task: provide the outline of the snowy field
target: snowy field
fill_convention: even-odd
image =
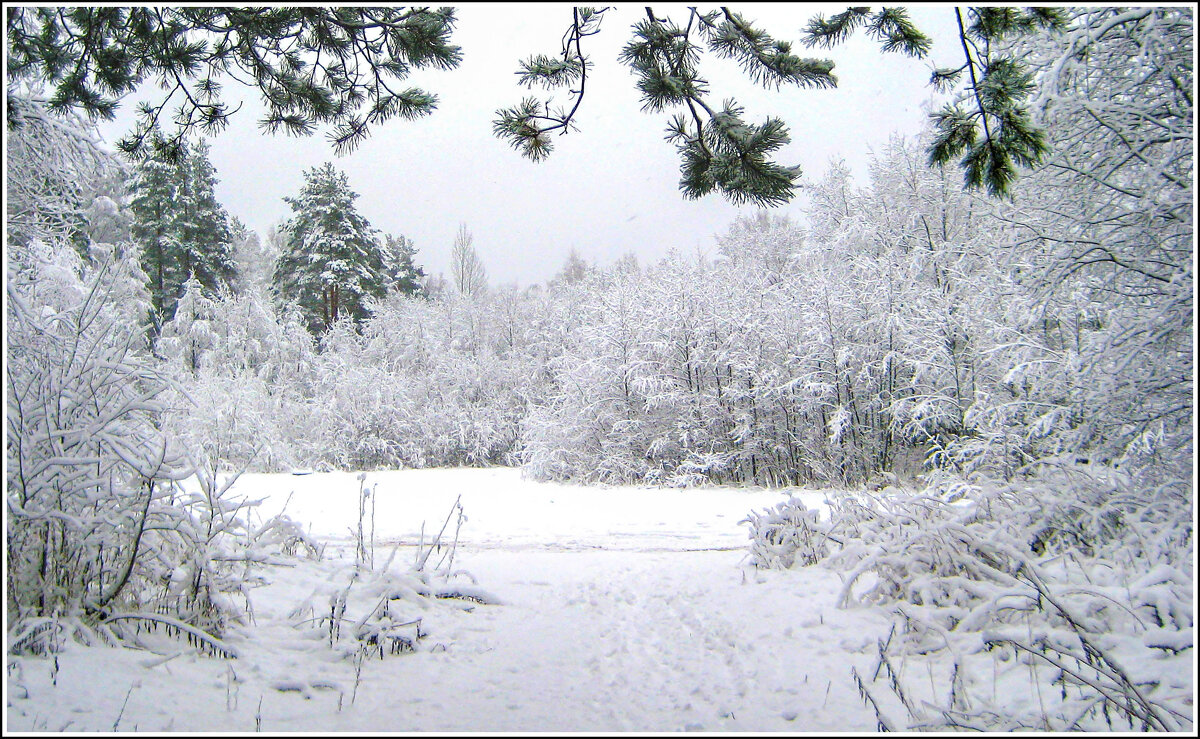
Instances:
[[[863,702],[851,671],[863,676],[885,715],[903,729],[904,710],[886,690],[879,666],[879,644],[890,639],[893,621],[887,608],[835,608],[842,578],[824,566],[762,572],[748,565],[746,515],[784,501],[789,493],[756,489],[592,488],[529,482],[515,469],[439,469],[365,474],[245,475],[226,497],[260,499],[255,516],[267,518],[283,510],[325,546],[322,558],[284,557],[252,570],[262,580],[249,592],[249,623],[228,629],[223,643],[238,655],[230,661],[200,654],[184,640],[155,631],[138,636],[146,650],[87,647],[67,641],[57,657],[9,656],[7,675],[7,731],[393,732],[398,731],[675,731],[792,732],[875,731],[876,712]],[[399,606],[387,616],[395,634],[415,625],[420,638],[393,654],[331,632],[320,620],[338,593],[344,594],[346,625],[369,613],[383,592]],[[979,653],[959,677],[975,696],[1018,711],[1037,708],[1045,697],[1022,669],[998,670],[991,658]],[[1163,683],[1158,695],[1190,708],[1195,682],[1189,647],[1174,658],[1115,642],[1131,675]],[[953,669],[945,654],[911,654],[896,663],[909,698],[924,706],[947,700]],[[411,569],[420,552],[430,552],[429,570],[449,573],[435,590],[460,597],[414,596]],[[374,557],[373,569],[355,569],[360,506],[367,558]],[[822,507],[823,492],[792,491],[810,507]],[[446,525],[441,541],[458,547],[422,548]]]
[[[789,731],[874,730],[874,717],[858,698],[849,668],[871,669],[877,639],[886,635],[890,620],[881,611],[834,609],[840,579],[828,570],[761,572],[743,568],[747,531],[739,522],[747,513],[785,499],[778,490],[586,488],[526,482],[514,469],[371,472],[364,483],[373,488],[377,567],[398,544],[393,570],[415,553],[423,521],[428,539],[441,527],[459,494],[467,520],[461,528],[455,568],[468,571],[493,603],[435,602],[422,618],[427,636],[412,653],[364,660],[356,674],[355,659],[331,649],[321,630],[294,627],[288,612],[351,567],[358,518],[359,482],[355,474],[246,475],[232,491],[264,499],[259,511],[268,516],[283,508],[328,545],[322,561],[264,568],[267,583],[251,592],[255,623],[228,636],[226,642],[240,650],[236,661],[197,656],[162,637],[155,652],[67,646],[58,659],[10,656],[7,730],[92,731]]]

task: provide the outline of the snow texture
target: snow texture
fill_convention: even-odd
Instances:
[[[457,594],[476,599],[426,601],[415,651],[356,660],[352,650],[331,650],[327,630],[293,624],[296,605],[328,599],[354,565],[359,483],[354,474],[246,475],[229,492],[264,499],[260,515],[271,516],[287,502],[287,513],[328,543],[323,561],[300,558],[263,569],[267,583],[251,592],[254,622],[226,636],[238,659],[206,657],[159,633],[146,637],[155,652],[65,644],[55,657],[9,656],[7,730],[368,731],[867,731],[876,725],[850,679],[849,668],[871,669],[876,641],[886,635],[891,622],[882,610],[834,608],[841,581],[829,570],[761,571],[744,568],[746,529],[738,523],[750,509],[772,506],[787,496],[777,491],[725,489],[662,490],[629,488],[594,489],[527,482],[513,468],[369,473],[366,482],[379,498],[375,514],[377,558],[399,544],[395,562],[414,556],[423,520],[427,543],[459,495],[466,514],[455,561]],[[817,506],[822,494],[805,494]]]

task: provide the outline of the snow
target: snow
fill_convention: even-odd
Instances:
[[[460,546],[488,549],[610,550],[691,549],[746,546],[747,529],[737,523],[752,510],[775,505],[788,497],[779,490],[718,488],[679,489],[640,487],[593,487],[524,481],[516,468],[450,469],[429,469],[366,473],[365,485],[374,490],[374,508],[377,525],[377,536],[388,543],[416,544],[424,521],[427,540],[436,533],[459,495],[468,520],[461,534]],[[282,511],[310,527],[308,532],[317,537],[345,536],[357,527],[358,473],[333,472],[301,475],[243,475],[233,491],[252,490],[252,498],[266,497],[259,510],[265,518]],[[805,501],[818,506],[825,494],[811,491]]]
[[[360,483],[357,474],[243,475],[231,492],[260,499],[264,519],[282,509],[328,544],[324,559],[262,568],[267,584],[251,592],[254,624],[224,635],[240,656],[233,661],[198,655],[184,642],[156,633],[145,636],[149,651],[68,645],[54,657],[9,656],[6,730],[136,731],[797,731],[874,730],[875,718],[859,697],[849,669],[870,674],[878,640],[886,636],[891,622],[884,610],[834,608],[841,581],[829,570],[759,571],[745,567],[746,514],[781,503],[787,493],[757,489],[694,489],[590,488],[529,482],[515,468],[368,472],[362,482],[375,496],[376,561],[382,563],[398,544],[396,562],[412,560],[424,521],[426,542],[438,532],[459,496],[467,519],[462,527],[454,567],[470,573],[456,589],[485,601],[432,600],[421,616],[425,637],[414,652],[355,660],[352,649],[331,649],[326,630],[293,626],[291,612],[307,598],[323,604],[354,562]],[[805,503],[818,507],[824,494],[808,491]]]

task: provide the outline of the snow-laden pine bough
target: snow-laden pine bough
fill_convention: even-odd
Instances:
[[[1149,485],[1108,468],[1055,463],[1021,483],[973,483],[940,473],[920,492],[893,486],[878,492],[830,495],[828,516],[795,499],[749,517],[752,562],[759,567],[791,568],[818,564],[844,572],[840,607],[885,606],[897,615],[893,634],[880,642],[874,671],[850,674],[866,704],[875,711],[880,729],[1071,730],[1133,730],[1190,731],[1194,725],[1191,669],[1194,646],[1191,486],[1184,480]]]

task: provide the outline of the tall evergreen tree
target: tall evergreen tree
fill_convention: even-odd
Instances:
[[[215,197],[215,171],[208,159],[209,146],[203,142],[195,147],[183,144],[180,157],[175,160],[154,156],[145,157],[137,166],[131,187],[130,209],[133,215],[132,236],[140,246],[142,266],[149,280],[155,334],[163,323],[171,319],[185,282],[194,276],[204,290],[213,293],[230,286],[236,277],[237,269],[233,256],[234,242],[230,217]]]
[[[276,264],[273,282],[279,298],[297,305],[309,330],[315,335],[323,334],[340,318],[349,316],[359,323],[370,315],[368,303],[371,298],[382,298],[386,294],[388,278],[384,257],[385,252],[368,221],[355,210],[354,200],[359,196],[350,190],[347,176],[328,163],[304,172],[305,183],[298,198],[284,198],[296,213],[282,228],[285,238],[283,252]]]
[[[233,254],[235,239],[232,219],[215,197],[216,171],[209,160],[210,145],[202,139],[181,163],[182,198],[178,214],[180,230],[180,254],[183,270],[189,277],[194,275],[201,285],[211,291],[231,285],[235,281],[237,269]]]
[[[413,240],[403,235],[395,236],[387,234],[383,245],[385,266],[387,272],[389,289],[407,296],[422,295],[425,271],[415,263],[416,248]]]

